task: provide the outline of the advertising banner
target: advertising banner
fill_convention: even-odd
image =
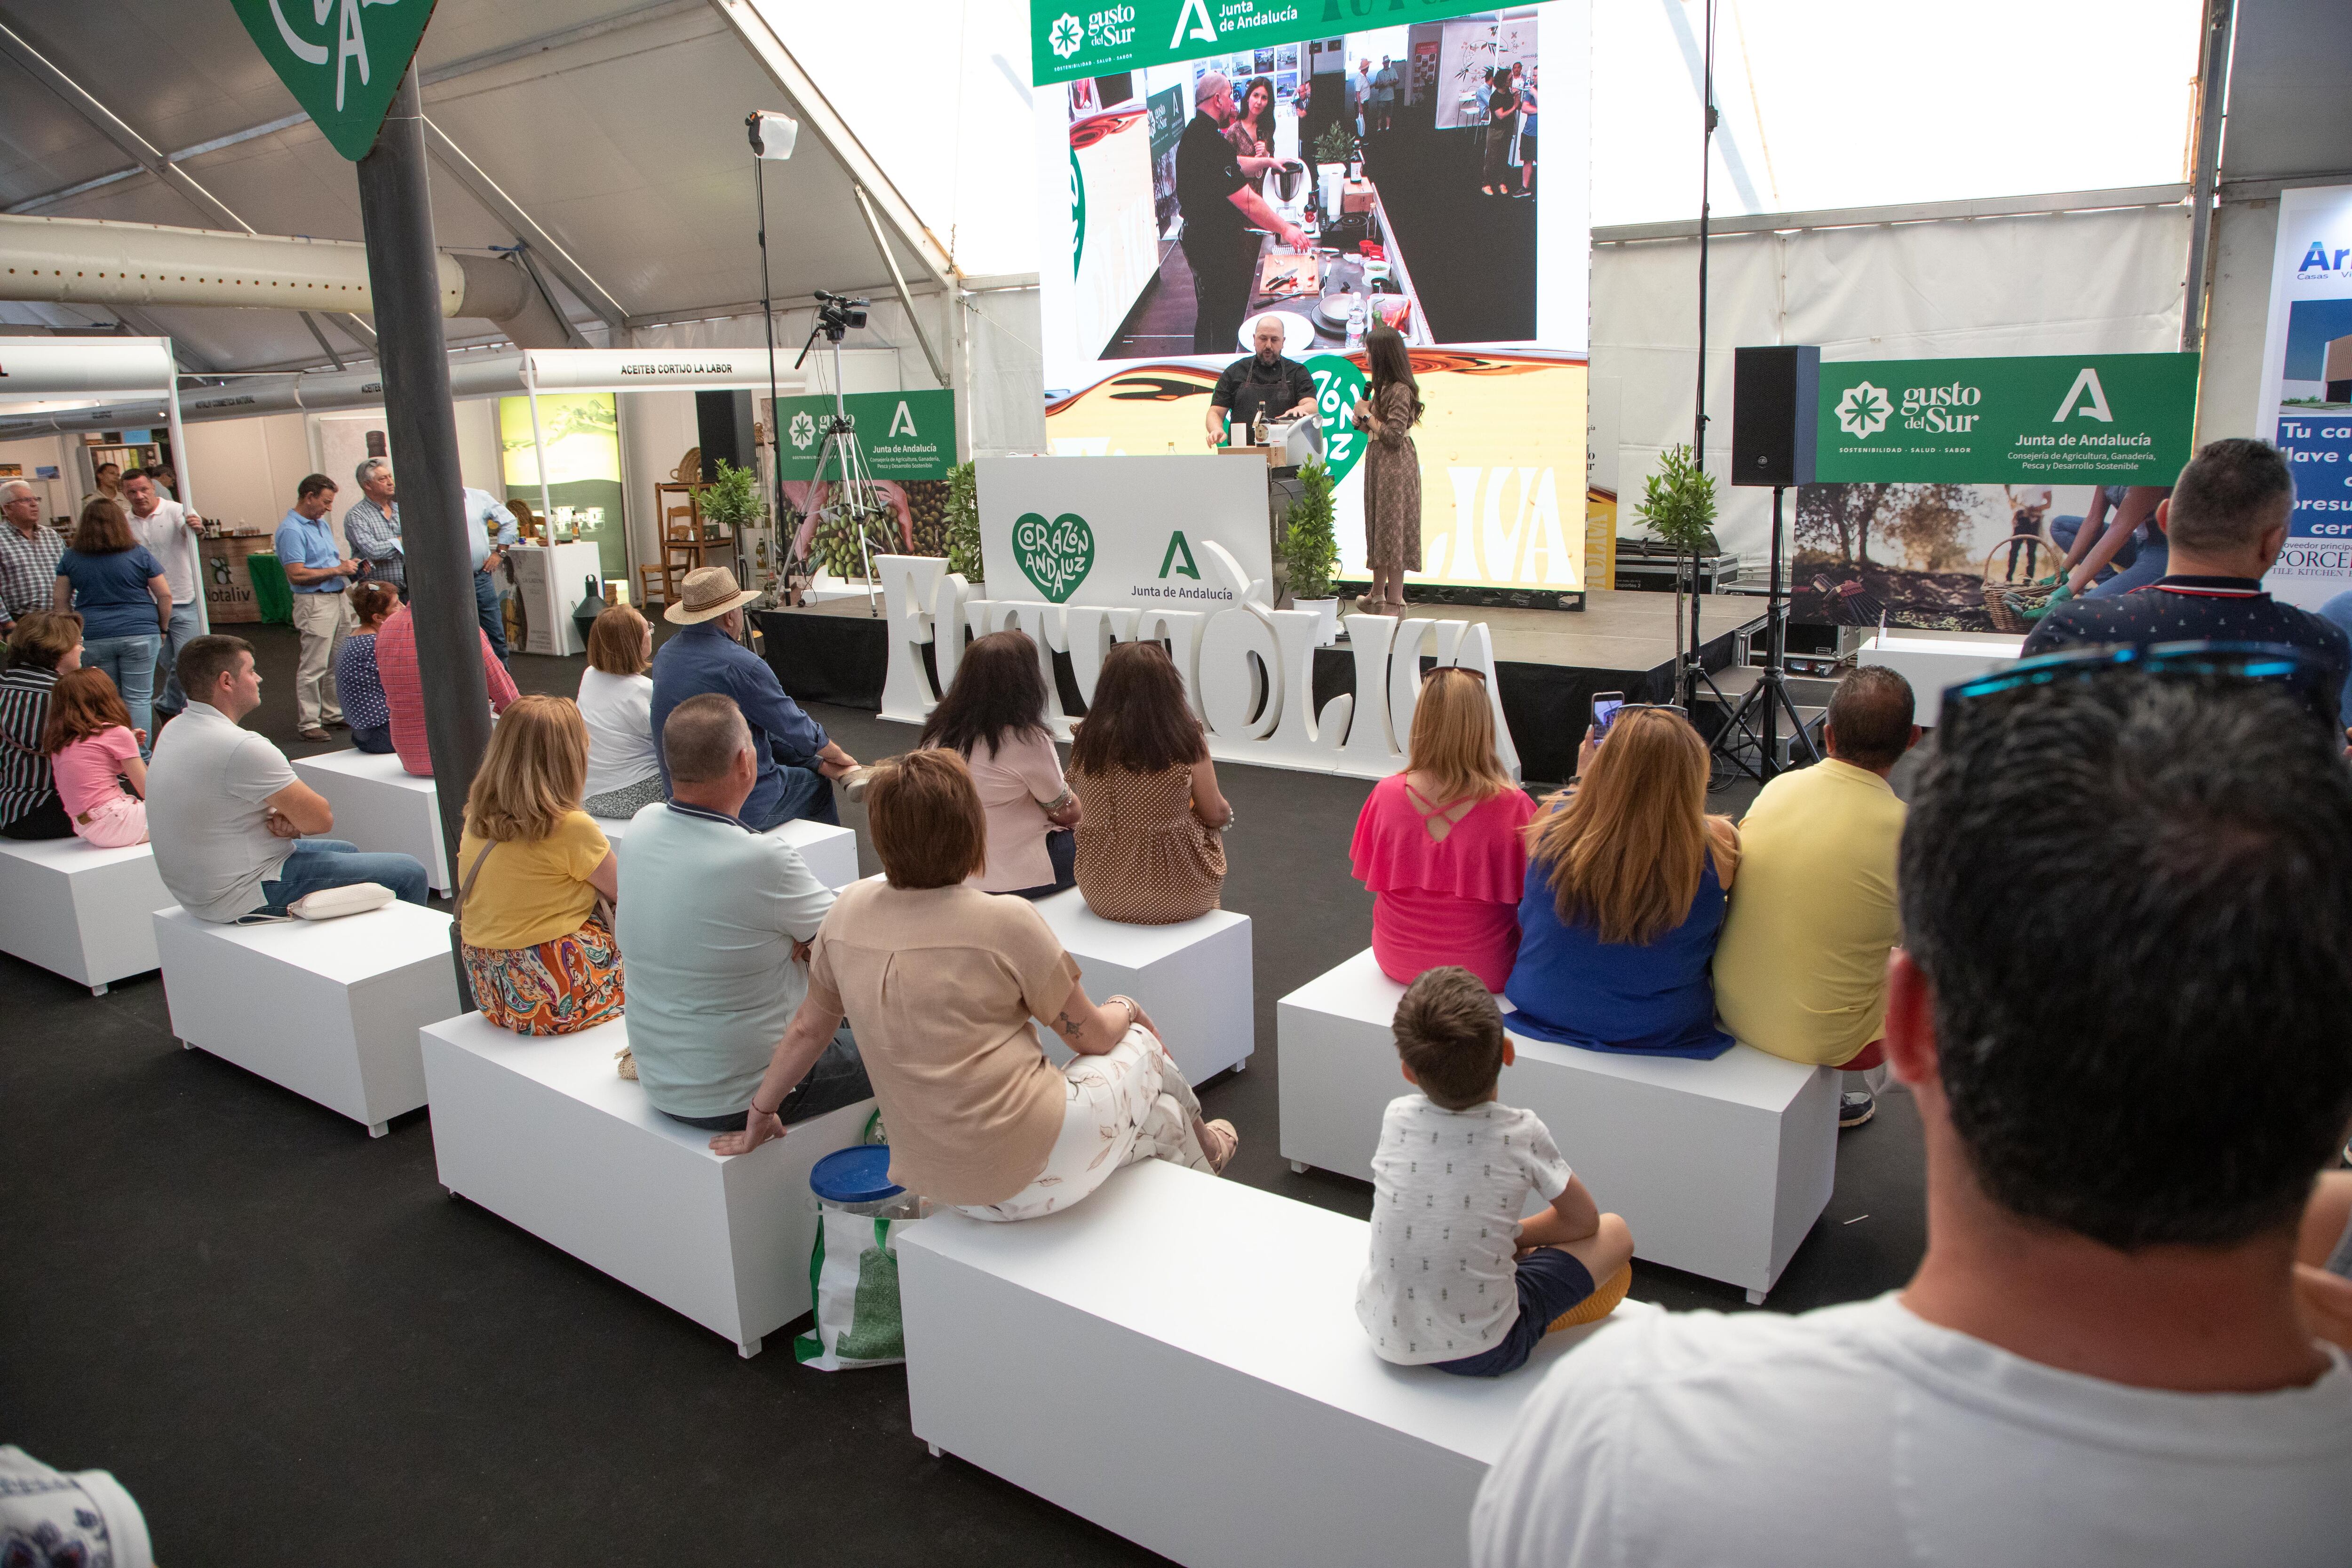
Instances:
[[[2199,363],[2195,353],[2134,354],[1825,363],[1821,366],[1817,479],[1823,482],[2169,485],[2191,454]]]
[[[1083,5],[1072,0],[1032,0],[1033,82],[1041,85],[1137,69],[1205,54],[1263,49],[1351,30],[1350,25],[1371,21],[1392,26],[1438,21],[1492,9],[1473,0],[1387,0],[1376,6],[1329,0],[1132,0],[1107,5]]]
[[[607,581],[628,582],[629,563],[623,519],[624,501],[615,396],[610,393],[542,394],[538,399],[539,425],[535,434],[530,398],[508,396],[499,401],[499,423],[505,500],[521,499],[536,511],[542,507],[539,439],[543,437],[546,458],[545,494],[556,515],[547,520],[560,537],[597,544],[603,575]]]
[[[1272,579],[1265,467],[1257,458],[1202,455],[1096,458],[981,458],[978,488],[984,576],[991,595],[1003,600],[1039,599],[1050,604],[1214,611],[1235,607],[1233,589],[1207,569],[1202,545],[1213,541],[1229,552],[1251,581]]]
[[[2282,449],[2293,467],[2297,491],[2286,547],[2265,581],[2279,600],[2314,610],[2352,587],[2352,185],[2291,189],[2282,192],[2256,431]]]
[[[842,409],[856,430],[871,479],[897,483],[946,479],[957,458],[953,391],[940,390],[845,395]],[[836,412],[831,394],[778,399],[776,417],[783,435],[781,452],[782,478],[790,484],[814,480],[826,423]]]

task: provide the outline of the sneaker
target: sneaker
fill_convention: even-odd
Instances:
[[[1860,1126],[1872,1120],[1875,1111],[1874,1097],[1867,1090],[1852,1090],[1843,1094],[1840,1100],[1839,1125],[1842,1131]]]

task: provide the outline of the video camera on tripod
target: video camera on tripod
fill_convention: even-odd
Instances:
[[[866,328],[871,300],[838,295],[820,289],[814,292],[818,302],[816,321],[795,367],[803,362],[820,334],[836,347],[842,343],[848,330]]]

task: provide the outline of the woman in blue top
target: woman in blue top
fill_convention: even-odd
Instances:
[[[365,582],[352,589],[349,595],[358,628],[346,637],[333,657],[332,674],[356,750],[382,755],[394,752],[389,713],[375,654],[376,634],[400,605],[399,591],[387,583]]]
[[[78,610],[84,619],[83,667],[106,670],[126,704],[143,757],[151,753],[155,667],[170,622],[173,596],[162,564],[131,533],[126,513],[117,501],[97,495],[85,504],[68,547],[58,557],[53,600],[56,610]]]
[[[1674,709],[1626,707],[1601,742],[1588,737],[1580,752],[1580,784],[1553,797],[1529,827],[1529,859],[1519,914],[1521,942],[1505,993],[1517,1010],[1507,1025],[1517,1034],[1583,1048],[1712,1058],[1736,1043],[1717,1025],[1710,968],[1738,857],[1738,832],[1727,819],[1706,815],[1707,749],[1682,713]]]

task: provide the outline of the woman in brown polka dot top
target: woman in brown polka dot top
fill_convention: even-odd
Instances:
[[[1154,641],[1115,646],[1106,657],[1089,710],[1074,733],[1067,782],[1084,805],[1076,839],[1076,882],[1089,908],[1107,920],[1140,924],[1172,924],[1217,910],[1225,867],[1222,831],[1233,822],[1233,810],[1219,791],[1202,726],[1187,703],[1181,678],[1165,650]]]

